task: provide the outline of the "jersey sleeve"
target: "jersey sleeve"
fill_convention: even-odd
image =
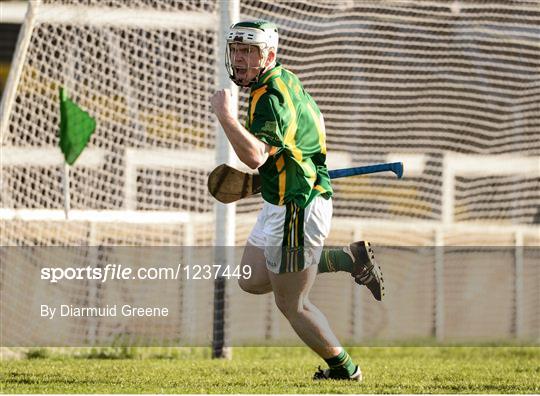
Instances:
[[[259,139],[269,145],[280,149],[284,148],[283,113],[283,110],[276,95],[270,94],[267,93],[261,96],[257,103],[253,112],[253,116],[250,128],[250,132]]]

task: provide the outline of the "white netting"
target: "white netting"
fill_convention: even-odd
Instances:
[[[115,9],[143,10],[176,11],[201,11],[215,13],[218,6],[216,2],[212,1],[198,0],[167,1],[159,0],[131,0],[127,2],[123,0],[42,0],[43,4],[62,5],[90,6],[109,7]]]
[[[514,256],[506,252],[491,265],[481,262],[471,268],[463,262],[484,257],[481,249],[466,256],[451,250],[445,253],[443,291],[437,289],[434,246],[438,229],[446,246],[459,246],[473,241],[479,246],[514,245],[520,225],[536,226],[540,217],[539,168],[524,173],[520,160],[537,161],[540,153],[540,7],[537,1],[500,1],[378,2],[330,1],[264,2],[247,0],[240,3],[241,18],[268,18],[280,27],[280,57],[285,67],[297,73],[325,116],[331,168],[370,164],[408,156],[419,159],[416,169],[407,162],[403,181],[384,175],[343,179],[335,182],[334,221],[329,244],[342,245],[362,237],[390,247],[381,254],[389,295],[384,305],[372,303],[368,291],[357,288],[345,274],[320,276],[311,297],[328,315],[340,339],[355,340],[376,337],[399,339],[434,335],[437,293],[441,292],[445,303],[442,332],[447,337],[507,337],[517,333]],[[134,221],[128,211],[111,222],[100,220],[60,221],[55,213],[17,217],[4,211],[0,244],[16,246],[116,245],[139,246],[211,245],[214,240],[214,202],[206,191],[206,179],[215,159],[215,120],[208,101],[216,88],[216,71],[223,61],[216,58],[219,1],[145,1],[47,0],[38,6],[27,52],[21,53],[22,70],[6,125],[2,125],[2,154],[0,208],[62,210],[64,203],[62,184],[63,163],[58,147],[58,87],[65,86],[73,100],[95,117],[98,127],[88,147],[71,172],[71,207],[75,210],[134,210]],[[269,297],[248,296],[232,285],[229,299],[233,342],[296,339]],[[211,337],[211,284],[189,294],[204,305],[187,308],[183,299],[189,288],[182,282],[173,301],[181,319],[165,329],[155,324],[132,330],[132,334],[166,334],[171,340],[187,327],[208,341]],[[523,259],[522,312],[521,333],[529,338],[540,335],[540,273],[534,252],[527,251]],[[444,175],[451,171],[444,164],[449,154],[464,153],[472,161],[479,156],[507,155],[502,160],[510,171],[499,175],[495,169],[453,173],[453,188],[445,191]],[[61,18],[74,10],[72,6],[128,15],[117,23],[71,23]],[[237,204],[237,244],[244,243],[261,202],[258,196]],[[436,226],[443,219],[445,202],[450,202],[454,221],[488,221],[500,228],[494,235],[478,227],[469,233]],[[177,222],[144,219],[146,210],[193,216]],[[13,331],[23,334],[21,310],[15,305],[12,309]],[[522,244],[539,247],[536,228],[528,227]],[[65,292],[76,302],[89,291],[76,288]],[[240,114],[246,114],[247,93],[240,96]],[[2,283],[14,281],[13,274],[2,273]],[[474,322],[480,311],[488,313],[486,321]],[[481,282],[482,299],[471,295]],[[245,325],[257,323],[251,334],[245,335]],[[48,9],[53,22],[39,16]],[[124,298],[134,298],[130,290],[122,290]],[[416,225],[417,220],[430,221],[430,226]],[[143,28],[132,22],[138,14]],[[86,331],[83,323],[75,331]]]
[[[415,218],[439,220],[441,215],[441,175],[444,171],[441,156],[448,152],[472,154],[514,154],[518,156],[538,157],[540,153],[540,7],[538,1],[424,1],[420,2],[378,1],[307,1],[264,3],[257,1],[242,1],[242,17],[271,19],[280,27],[280,58],[285,65],[299,75],[306,88],[317,101],[325,117],[329,153],[340,151],[349,152],[353,166],[384,161],[388,153],[422,154],[424,163],[423,170],[416,174],[406,173],[406,179],[398,183],[386,176],[348,179],[334,182],[336,192],[335,215],[410,219]],[[460,207],[459,220],[501,220],[523,223],[538,223],[540,200],[540,181],[537,173],[514,178],[478,175],[473,178],[459,178],[456,182],[456,207]]]
[[[213,202],[206,192],[206,178],[214,160],[215,120],[210,111],[209,97],[215,89],[216,49],[216,4],[205,2],[168,2],[162,1],[118,2],[44,1],[36,10],[27,52],[22,54],[23,66],[7,122],[2,129],[2,187],[0,206],[5,209],[61,209],[64,205],[62,183],[63,165],[58,146],[59,105],[57,88],[64,86],[73,100],[96,119],[98,127],[88,147],[71,171],[71,218],[81,209],[83,220],[65,222],[49,210],[39,222],[34,215],[31,220],[5,215],[1,225],[1,246],[137,246],[157,250],[161,246],[197,245],[210,246],[213,242]],[[103,285],[98,289],[83,282],[74,282],[58,289],[58,299],[69,305],[105,305],[119,298],[127,303],[169,306],[174,314],[174,320],[130,323],[93,321],[82,318],[47,328],[48,332],[33,322],[30,330],[28,318],[39,316],[39,307],[47,295],[46,285],[39,283],[39,270],[43,265],[30,250],[27,256],[4,250],[2,272],[2,340],[21,345],[91,345],[94,341],[121,344],[151,343],[155,345],[210,344],[212,337],[212,283],[194,284],[183,278],[173,284],[127,286]],[[139,13],[141,18],[155,18],[156,13],[145,17],[145,12],[158,11],[193,16],[195,21],[175,25],[153,20],[154,27],[142,29],[119,18],[118,23],[105,26],[94,23],[49,22],[43,16],[55,6],[53,19],[73,10],[62,5],[91,6],[87,11],[105,12],[125,8]],[[176,215],[141,221],[138,212],[123,212],[116,219],[109,213],[110,222],[97,222],[87,213],[93,210],[173,210]],[[83,247],[71,262],[74,266],[103,263],[113,258],[92,259]],[[203,215],[201,219],[178,220],[180,212]],[[17,292],[30,288],[23,297]],[[197,24],[200,19],[210,21]]]
[[[447,151],[471,154],[504,154],[533,157],[540,153],[538,100],[540,96],[539,10],[537,2],[441,2],[405,3],[303,2],[270,4],[249,0],[241,3],[242,18],[264,17],[274,21],[281,27],[280,57],[285,65],[298,74],[325,114],[330,156],[337,151],[348,153],[351,165],[385,161],[389,153],[421,154],[423,167],[398,183],[388,176],[356,178],[336,181],[335,215],[343,216],[440,220],[441,216],[443,156]],[[64,84],[77,102],[97,118],[98,129],[89,146],[105,150],[101,162],[95,167],[76,166],[72,180],[72,204],[74,208],[183,210],[210,211],[213,203],[203,191],[207,169],[197,169],[196,161],[167,168],[139,164],[133,172],[127,172],[125,149],[162,148],[174,150],[179,158],[188,151],[214,148],[214,120],[209,110],[209,98],[214,88],[216,32],[209,29],[156,28],[143,30],[134,27],[54,25],[43,22],[35,26],[8,126],[2,138],[5,156],[12,147],[56,147],[58,118],[57,87]],[[501,220],[528,224],[538,222],[539,190],[538,174],[509,176],[483,175],[456,178],[457,220]],[[4,161],[1,201],[3,208],[62,208],[61,167],[41,166],[39,157],[30,165],[12,167]],[[176,2],[142,1],[129,4],[129,9],[202,12],[215,17],[216,5],[212,2]],[[125,2],[64,1],[51,3],[127,7]],[[248,200],[239,207],[243,213],[258,207],[259,200]],[[125,194],[130,187],[136,194]]]
[[[57,132],[59,123],[58,87],[62,85],[67,89],[73,100],[95,117],[98,127],[88,147],[101,149],[103,154],[99,164],[93,167],[86,166],[82,158],[72,172],[71,191],[73,209],[150,209],[183,210],[198,212],[212,210],[213,202],[201,190],[204,186],[208,171],[198,164],[214,149],[214,119],[209,110],[209,99],[215,85],[215,31],[196,28],[187,28],[142,30],[135,28],[81,26],[40,23],[34,28],[7,127],[2,138],[4,155],[9,156],[12,147],[58,148]],[[62,166],[42,166],[43,155],[22,166],[11,166],[8,159],[2,169],[3,183],[0,206],[12,208],[62,208],[64,201],[61,188]],[[134,166],[134,171],[128,172],[133,165],[127,162],[126,150],[131,148],[135,150],[165,148],[181,160],[188,152],[200,153],[199,161],[185,161],[178,170],[174,164],[159,166]],[[126,196],[127,190],[136,190],[136,195]]]

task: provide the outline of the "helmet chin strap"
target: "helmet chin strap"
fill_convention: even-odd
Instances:
[[[237,85],[241,87],[249,87],[258,81],[264,71],[265,70],[260,67],[259,68],[259,73],[252,79],[246,83],[242,83],[241,80],[237,79],[235,75],[231,76],[231,80]]]

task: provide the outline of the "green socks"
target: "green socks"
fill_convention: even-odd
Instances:
[[[320,261],[318,265],[318,272],[321,273],[330,272],[345,271],[351,273],[353,269],[353,259],[350,254],[342,249],[324,249],[321,255]],[[348,247],[344,249],[349,250]]]
[[[335,357],[331,358],[325,360],[329,366],[331,371],[334,371],[339,374],[345,376],[351,376],[356,371],[356,366],[347,352],[343,348],[341,353]]]

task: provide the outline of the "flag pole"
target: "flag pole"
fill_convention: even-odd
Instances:
[[[65,162],[64,163],[63,178],[63,182],[64,204],[64,208],[65,218],[67,221],[69,217],[70,205],[70,166]]]
[[[94,133],[96,126],[96,122],[88,113],[83,110],[74,102],[69,99],[67,92],[62,86],[59,87],[60,107],[60,120],[59,145],[65,159],[62,175],[64,202],[64,209],[65,219],[69,220],[70,205],[70,165],[73,165],[88,143],[92,134]]]

